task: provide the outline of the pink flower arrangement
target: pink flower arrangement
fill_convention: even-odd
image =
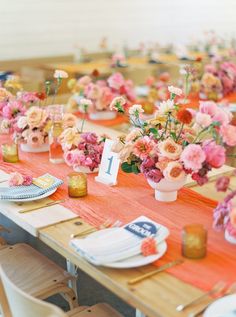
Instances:
[[[73,168],[82,167],[89,167],[90,171],[94,171],[94,169],[98,168],[101,161],[102,154],[104,145],[104,138],[100,138],[94,133],[89,132],[85,133],[82,133],[74,129],[72,137],[71,135],[72,131],[67,131],[70,129],[66,129],[62,134],[60,138],[61,143],[64,151],[64,157],[65,161],[68,166],[72,166]],[[68,134],[70,134],[70,137],[68,141]]]
[[[116,97],[122,96],[126,98],[126,102],[133,102],[136,98],[133,82],[130,80],[125,80],[121,73],[114,73],[106,80],[100,80],[94,81],[88,76],[83,76],[78,81],[74,80],[70,86],[70,88],[73,92],[73,96],[69,99],[68,103],[68,107],[70,111],[79,111],[85,113],[84,109],[80,106],[83,99],[90,100],[89,108],[87,106],[86,113],[102,111],[110,111],[109,106],[113,99]]]
[[[10,186],[19,186],[23,185],[24,186],[28,186],[32,184],[33,178],[31,176],[27,175],[22,175],[21,173],[15,172],[10,174],[9,185]]]
[[[175,87],[169,87],[168,89],[171,94],[169,99],[161,103],[156,113],[154,118],[147,121],[141,121],[140,117],[142,113],[139,105],[134,105],[128,109],[124,109],[125,101],[123,97],[118,97],[113,100],[111,104],[111,108],[119,112],[127,113],[133,118],[134,128],[125,138],[120,138],[114,146],[113,151],[118,153],[122,162],[121,166],[123,170],[128,173],[143,173],[147,179],[150,179],[157,183],[164,179],[175,182],[183,180],[189,174],[198,184],[202,185],[208,181],[207,175],[210,170],[214,168],[219,168],[225,163],[226,157],[225,145],[236,146],[236,127],[230,124],[232,118],[229,112],[221,109],[213,102],[201,102],[199,110],[193,113],[187,109],[183,108],[176,102],[176,98],[182,94],[181,90]]]
[[[234,238],[236,238],[236,210],[235,206],[234,199],[236,196],[236,190],[231,189],[230,186],[230,177],[228,176],[221,176],[216,182],[216,187],[217,191],[221,192],[225,192],[230,191],[226,196],[223,201],[218,203],[217,207],[214,209],[213,218],[213,225],[214,229],[218,231],[223,230],[227,230],[228,234]],[[235,170],[233,174],[235,175]]]
[[[127,66],[127,64],[126,57],[122,54],[120,54],[116,53],[115,55],[114,53],[111,59],[111,66],[114,67],[118,67]]]
[[[236,64],[232,62],[227,62],[229,61],[224,62],[216,60],[212,60],[212,63],[205,66],[205,72],[202,78],[201,83],[201,91],[208,97],[212,97],[216,100],[231,93],[236,91]]]

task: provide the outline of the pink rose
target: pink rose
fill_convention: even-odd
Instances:
[[[211,101],[200,101],[200,104],[199,109],[201,113],[204,113],[210,115],[212,117],[217,114],[218,109],[217,104],[215,102]]]
[[[205,128],[209,126],[212,122],[212,119],[210,115],[205,113],[198,112],[196,115],[195,120],[197,124],[203,128]]]
[[[206,158],[205,152],[203,150],[200,145],[194,144],[188,144],[190,145],[186,146],[181,155],[181,160],[184,164],[184,167],[193,171],[198,171],[202,166],[202,165]]]
[[[217,145],[214,141],[209,142],[207,141],[203,143],[203,149],[205,153],[206,157],[206,162],[212,166],[214,168],[219,168],[223,165],[225,164],[226,158],[225,149],[221,145]]]
[[[182,152],[182,146],[176,143],[172,138],[169,138],[163,141],[158,144],[158,149],[160,152],[161,156],[165,157],[169,159],[174,160],[179,159],[180,156]]]
[[[77,150],[79,149],[75,149],[75,150],[68,151],[64,153],[64,158],[67,165],[71,166],[75,166],[80,165],[81,159],[81,154],[84,152]]]
[[[75,127],[77,122],[77,117],[74,115],[70,113],[65,113],[63,117],[63,127],[64,129],[69,128]]]
[[[43,125],[46,121],[48,117],[48,115],[46,111],[45,110],[38,107],[31,107],[26,113],[27,122],[31,128],[37,128]]]
[[[182,164],[181,164],[178,162],[169,162],[167,166],[163,171],[163,174],[166,179],[170,181],[182,181],[185,177],[185,172],[184,172]]]
[[[19,186],[23,184],[24,180],[24,179],[23,175],[17,172],[12,173],[10,175],[9,186]]]
[[[224,125],[220,127],[220,133],[222,137],[224,142],[229,146],[236,146],[236,126],[230,125]]]

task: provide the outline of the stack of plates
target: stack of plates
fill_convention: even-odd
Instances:
[[[169,230],[164,226],[153,221],[147,217],[141,216],[130,223],[120,228],[113,228],[101,230],[89,235],[83,239],[72,239],[70,243],[73,248],[83,257],[92,264],[116,268],[130,268],[137,267],[149,264],[157,260],[163,256],[167,249],[167,245],[165,240],[169,234]],[[149,236],[152,236],[156,241],[158,253],[146,257],[141,254],[141,245],[144,238]]]

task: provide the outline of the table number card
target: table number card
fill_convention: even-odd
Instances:
[[[120,162],[119,158],[117,153],[113,152],[112,151],[111,149],[114,143],[114,141],[109,139],[106,139],[105,143],[101,162],[98,175],[95,179],[98,183],[99,182],[112,186],[117,184],[117,178]]]

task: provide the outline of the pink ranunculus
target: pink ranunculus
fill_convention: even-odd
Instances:
[[[109,87],[114,88],[112,89],[119,90],[124,84],[125,86],[125,80],[122,74],[117,72],[117,73],[112,74],[107,80]]]
[[[222,137],[224,142],[229,146],[236,146],[236,126],[230,125],[231,124],[227,125],[222,125],[220,128],[220,133]]]
[[[25,178],[24,179],[23,184],[24,186],[28,186],[32,184],[33,179],[32,176],[28,175],[23,177]]]
[[[203,150],[205,153],[206,157],[206,161],[211,167],[215,168],[219,168],[223,165],[225,164],[226,158],[225,148],[220,145],[218,145],[214,142],[216,141],[205,141],[203,144]]]
[[[218,108],[217,112],[216,113],[213,117],[213,121],[217,121],[218,122],[222,125],[226,125],[229,124],[232,119],[232,114],[228,109],[224,109]]]
[[[185,168],[194,171],[198,171],[202,166],[202,165],[206,158],[206,155],[200,145],[194,144],[188,144],[190,145],[186,146],[181,155],[181,160],[183,163]]]
[[[201,113],[204,113],[210,115],[211,117],[215,116],[218,110],[217,104],[215,102],[211,101],[200,101],[200,104],[199,109]]]
[[[203,128],[205,128],[209,126],[212,122],[212,119],[210,115],[205,113],[198,112],[196,115],[195,120],[197,124]]]

